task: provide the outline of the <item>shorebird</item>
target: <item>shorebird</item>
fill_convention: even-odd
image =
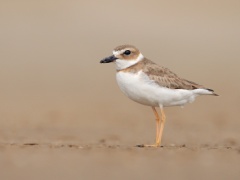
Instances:
[[[140,51],[135,47],[131,45],[122,45],[115,48],[112,55],[101,60],[100,63],[108,63],[115,62],[116,68],[116,79],[119,86],[122,92],[129,98],[134,101],[144,105],[151,106],[152,109],[156,118],[156,137],[155,144],[151,145],[141,145],[147,147],[158,147],[161,145],[161,141],[165,122],[166,118],[163,108],[171,106],[184,106],[185,104],[193,102],[197,96],[202,95],[211,95],[218,96],[213,90],[205,87],[196,83],[182,78],[178,76],[167,68],[162,66],[158,65],[152,61],[144,57]],[[160,117],[159,115],[155,107],[160,107]]]

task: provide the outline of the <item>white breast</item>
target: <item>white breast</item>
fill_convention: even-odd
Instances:
[[[117,82],[119,86],[123,93],[131,99],[137,102],[145,105],[157,107],[158,106],[174,106],[183,105],[189,102],[191,102],[195,99],[196,95],[192,90],[172,89],[165,88],[158,85],[153,81],[148,78],[148,76],[141,71],[137,72],[139,73],[119,72],[116,75]]]

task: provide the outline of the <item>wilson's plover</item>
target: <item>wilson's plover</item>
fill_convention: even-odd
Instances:
[[[116,79],[119,86],[123,93],[128,97],[134,101],[144,105],[151,106],[156,118],[156,141],[154,145],[142,145],[145,146],[156,147],[160,146],[164,126],[166,117],[162,107],[175,106],[182,106],[186,104],[194,101],[197,96],[202,95],[211,95],[218,96],[212,89],[208,89],[203,86],[188,80],[181,78],[167,68],[158,65],[143,56],[139,50],[135,47],[131,45],[122,45],[117,47],[113,51],[113,55],[105,58],[99,62],[102,63],[106,63],[115,62],[116,68]],[[160,117],[158,114],[155,107],[160,107]]]

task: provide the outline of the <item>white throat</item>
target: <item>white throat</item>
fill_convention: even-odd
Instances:
[[[140,53],[136,60],[127,60],[117,59],[115,62],[116,66],[116,70],[120,70],[125,69],[137,63],[143,59],[144,59],[144,56]]]

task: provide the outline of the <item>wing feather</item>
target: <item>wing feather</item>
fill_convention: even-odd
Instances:
[[[167,68],[160,66],[151,61],[147,59],[145,59],[144,66],[141,66],[145,69],[143,70],[149,77],[149,78],[159,85],[163,87],[169,88],[172,89],[184,89],[191,90],[200,88],[204,88],[203,86],[196,83],[179,77],[174,73]]]

